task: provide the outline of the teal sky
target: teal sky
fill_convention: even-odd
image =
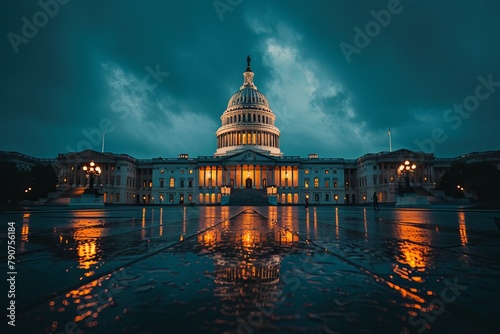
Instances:
[[[281,131],[281,148],[285,155],[305,156],[309,153],[319,153],[320,157],[356,158],[365,154],[390,150],[387,129],[391,129],[393,149],[405,148],[435,153],[439,157],[452,157],[471,152],[500,149],[499,113],[500,99],[500,1],[406,0],[397,1],[269,0],[96,1],[66,0],[17,1],[6,0],[0,3],[1,45],[1,96],[0,150],[15,151],[42,158],[82,149],[101,150],[101,128],[106,128],[105,151],[128,154],[137,158],[174,157],[184,152],[193,157],[213,154],[217,148],[215,134],[228,101],[242,84],[247,55],[251,55],[256,87],[266,95],[277,118],[276,124]]]

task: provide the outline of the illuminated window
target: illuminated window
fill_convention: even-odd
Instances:
[[[329,174],[329,170],[325,170],[325,174]]]
[[[175,178],[173,177],[172,176],[169,180],[169,186],[170,188],[174,188],[175,186]]]
[[[314,178],[314,186],[315,188],[319,188],[319,178],[315,177],[317,178]]]
[[[191,168],[189,171],[189,174],[193,174],[193,170]]]
[[[159,172],[163,174],[164,172],[163,168],[162,170]]]
[[[304,173],[307,174],[309,174],[309,170],[307,169],[305,169]]]
[[[309,179],[305,179],[304,182],[304,186],[305,188],[309,188]]]

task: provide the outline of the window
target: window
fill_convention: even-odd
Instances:
[[[172,193],[171,192],[169,195],[169,202],[171,202],[172,204],[174,197]]]
[[[329,169],[325,170],[325,174],[329,174],[329,170],[327,170]]]
[[[185,187],[185,180],[184,179],[180,179],[180,187],[183,188]]]
[[[315,188],[319,188],[319,178],[315,177],[317,178],[314,178],[314,186]]]
[[[331,195],[327,193],[326,195],[325,193],[325,201],[328,202],[330,201],[330,196],[328,195]]]
[[[165,180],[164,179],[160,179],[160,188],[163,188],[164,186],[164,182]]]
[[[190,179],[188,181],[188,187],[191,188],[193,187],[193,181],[194,180]]]
[[[329,186],[330,179],[328,178],[327,178],[324,180],[325,188],[328,188]]]
[[[189,174],[193,174],[193,170],[191,168],[189,171]]]
[[[171,177],[169,181],[169,186],[170,188],[174,188],[175,186],[175,178],[173,177]]]
[[[304,173],[307,174],[309,174],[309,170],[307,169],[305,169]]]
[[[338,183],[336,182],[334,182],[333,185],[334,188],[337,188],[338,187]]]
[[[309,181],[311,181],[307,178],[308,179],[304,179],[304,186],[305,188],[309,188]]]

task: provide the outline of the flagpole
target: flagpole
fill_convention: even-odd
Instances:
[[[104,153],[104,149],[105,135],[105,129],[103,130],[102,143],[102,153]]]
[[[390,152],[392,152],[392,140],[391,136],[390,127],[388,131],[389,140],[389,144]]]

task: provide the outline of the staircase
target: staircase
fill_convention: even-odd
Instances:
[[[59,193],[59,196],[54,198],[50,198],[43,204],[50,205],[67,205],[71,202],[71,198],[80,198],[82,195],[85,189],[84,187],[79,187],[77,188],[71,188],[66,191],[62,193]]]
[[[265,189],[232,189],[229,201],[227,205],[235,206],[246,205],[270,205],[267,197],[267,193]]]

